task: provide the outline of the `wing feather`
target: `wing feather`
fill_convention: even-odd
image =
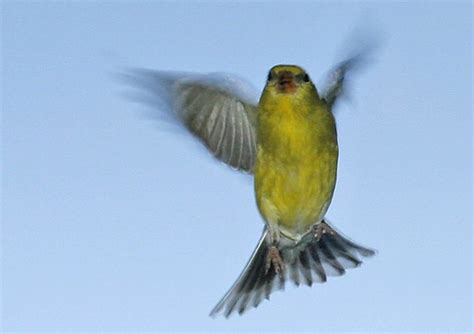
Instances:
[[[177,120],[199,139],[213,153],[216,158],[237,169],[252,173],[255,161],[256,149],[256,123],[257,101],[254,88],[238,77],[225,74],[219,74],[197,75],[188,73],[166,72],[138,69],[140,70],[132,70],[123,77],[145,93],[143,101],[163,111],[168,111],[170,115],[174,115],[173,120]]]
[[[197,136],[214,154],[218,159],[235,168],[246,171],[252,172],[255,160],[256,148],[255,137],[251,134],[255,132],[255,121],[256,105],[248,102],[231,93],[228,87],[220,87],[215,84],[203,83],[198,80],[190,80],[184,79],[176,82],[174,89],[176,98],[175,111],[180,117],[191,132]]]

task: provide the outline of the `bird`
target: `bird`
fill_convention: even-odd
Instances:
[[[335,118],[333,112],[334,106],[344,95],[344,79],[363,63],[363,56],[356,55],[336,65],[330,72],[323,88],[319,92],[306,70],[299,66],[282,64],[273,66],[268,73],[266,83],[260,98],[256,100],[256,90],[242,78],[225,73],[195,74],[196,73],[133,69],[125,75],[127,80],[140,88],[144,94],[141,98],[158,109],[172,111],[166,115],[183,126],[205,145],[214,157],[235,169],[253,176],[256,202],[264,224],[262,234],[248,262],[235,282],[209,314],[213,317],[222,313],[226,318],[235,313],[242,314],[252,307],[256,307],[276,290],[283,289],[287,281],[310,286],[316,282],[325,282],[328,276],[343,275],[348,268],[358,267],[362,262],[362,258],[373,256],[376,251],[353,242],[336,229],[325,216],[332,200],[336,182],[339,151]]]

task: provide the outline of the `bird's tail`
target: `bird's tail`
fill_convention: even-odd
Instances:
[[[368,257],[374,255],[375,251],[356,244],[343,236],[323,220],[314,230],[303,238],[299,243],[288,246],[279,246],[285,269],[282,274],[277,274],[272,266],[269,271],[265,269],[266,258],[269,247],[266,241],[267,229],[265,228],[257,246],[244,269],[234,284],[209,314],[213,317],[222,311],[226,318],[234,312],[241,314],[251,307],[257,307],[264,298],[268,299],[273,291],[283,289],[287,280],[291,280],[296,286],[303,284],[310,286],[315,282],[323,283],[327,280],[327,276],[339,276],[345,274],[345,269],[357,267],[362,263],[359,257]]]

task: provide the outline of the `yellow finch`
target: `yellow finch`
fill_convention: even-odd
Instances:
[[[282,288],[288,279],[299,285],[326,281],[327,275],[343,275],[346,268],[355,267],[361,264],[360,256],[372,256],[374,251],[355,244],[344,237],[328,224],[325,215],[332,199],[336,181],[338,154],[336,125],[331,108],[342,91],[344,77],[358,60],[354,58],[341,64],[333,70],[330,81],[321,96],[306,72],[301,67],[292,65],[277,65],[270,70],[266,85],[258,103],[251,98],[247,84],[231,76],[221,74],[195,75],[172,72],[158,72],[146,70],[135,72],[134,80],[149,91],[163,107],[173,108],[175,116],[210,149],[217,158],[234,167],[254,174],[256,200],[265,225],[261,238],[247,265],[235,283],[212,311],[211,316],[221,312],[227,317],[235,311],[242,313],[252,306],[256,307],[264,298],[268,299],[273,290]]]

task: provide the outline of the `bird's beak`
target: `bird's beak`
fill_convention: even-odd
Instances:
[[[277,80],[275,85],[276,87],[277,92],[280,93],[287,94],[296,92],[297,86],[297,85],[294,74],[288,71],[282,71],[277,74],[278,75]]]

